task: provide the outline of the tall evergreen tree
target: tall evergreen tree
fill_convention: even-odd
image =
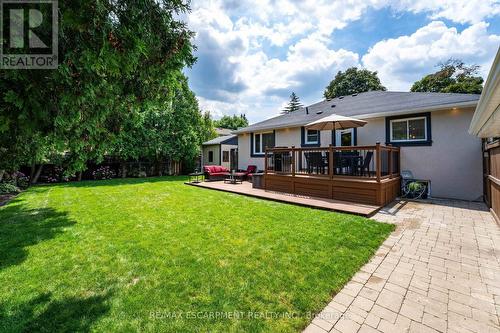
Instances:
[[[282,110],[282,114],[285,114],[297,111],[303,106],[300,102],[300,100],[298,96],[293,92],[292,93],[290,96],[290,100],[287,106]]]

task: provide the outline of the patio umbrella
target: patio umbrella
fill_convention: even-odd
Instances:
[[[337,130],[348,129],[352,128],[363,127],[367,122],[359,119],[333,114],[328,116],[327,116],[310,123],[306,125],[306,128],[310,130]]]

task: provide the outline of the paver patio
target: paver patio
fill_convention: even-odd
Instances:
[[[373,217],[377,220],[396,224],[397,228],[383,244],[372,258],[314,319],[305,332],[500,332],[500,228],[483,204],[455,201],[440,201],[430,203],[400,202],[385,208]]]

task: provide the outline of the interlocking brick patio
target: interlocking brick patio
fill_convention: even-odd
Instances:
[[[483,204],[455,201],[433,201],[432,203],[400,202],[385,208],[373,217],[375,220],[397,224],[397,228],[378,250],[375,255],[351,280],[316,317],[304,332],[454,332],[500,332],[500,228]]]

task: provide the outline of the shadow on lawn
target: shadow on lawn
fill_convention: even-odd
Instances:
[[[83,298],[77,297],[69,297],[61,300],[51,299],[51,293],[45,293],[7,312],[7,309],[0,307],[0,331],[35,332],[86,332],[90,331],[92,324],[108,312],[110,308],[107,302],[111,296],[111,293]]]
[[[37,188],[41,189],[47,186],[68,187],[86,187],[109,186],[116,186],[125,185],[142,184],[162,182],[172,182],[187,181],[190,177],[182,175],[180,176],[167,176],[144,178],[115,178],[108,180],[91,180],[73,181],[65,183],[41,184],[34,187],[35,189]]]
[[[51,208],[46,208],[28,209],[17,199],[8,205],[0,209],[0,270],[13,265],[17,265],[23,262],[27,256],[27,247],[40,243],[46,240],[50,239],[63,232],[64,227],[72,226],[75,222],[69,219],[66,212],[58,212]]]

